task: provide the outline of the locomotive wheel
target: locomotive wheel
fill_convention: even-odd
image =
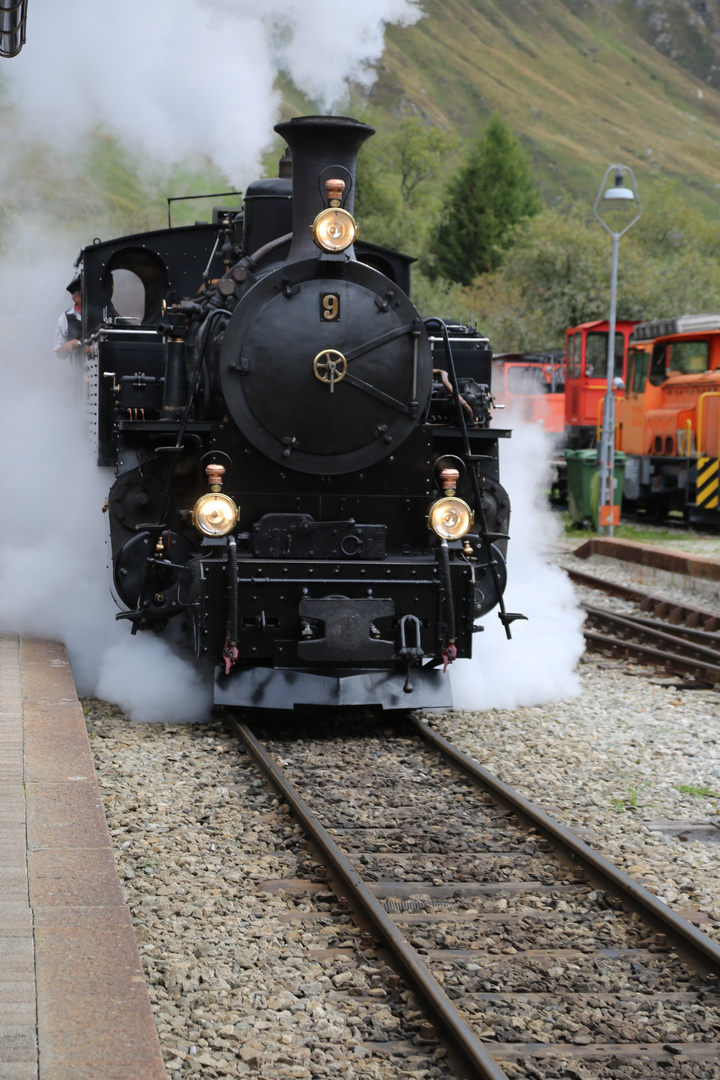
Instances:
[[[274,270],[254,286],[233,314],[225,333],[219,364],[221,386],[232,418],[251,443],[274,462],[303,473],[339,476],[374,464],[391,454],[414,429],[431,393],[432,364],[428,335],[409,298],[383,276],[363,263],[312,260],[293,263]]]

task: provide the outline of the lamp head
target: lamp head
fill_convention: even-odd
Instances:
[[[628,230],[641,216],[641,205],[632,169],[627,166],[615,164],[608,167],[593,206],[593,214],[606,231],[617,240],[624,235]],[[606,186],[612,176],[615,180],[611,187]]]
[[[619,200],[634,200],[634,193],[631,189],[624,187],[624,174],[618,170],[615,176],[615,182],[614,187],[608,188],[604,194],[603,199],[608,201]]]

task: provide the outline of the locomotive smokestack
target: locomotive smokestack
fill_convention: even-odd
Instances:
[[[374,133],[374,129],[352,118],[328,116],[297,117],[274,128],[285,140],[292,153],[293,167],[293,239],[287,262],[318,257],[319,251],[311,236],[311,227],[316,217],[327,205],[326,179],[338,177],[345,181],[343,208],[352,215],[353,209],[357,154],[363,143]],[[354,259],[354,253],[351,246],[344,254]]]

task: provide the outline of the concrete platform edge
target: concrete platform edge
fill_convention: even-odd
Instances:
[[[58,643],[24,637],[19,640],[24,742],[24,784],[26,808],[28,893],[33,923],[37,1009],[39,1080],[168,1080],[131,920],[119,881],[81,707],[77,697],[65,648]]]
[[[646,545],[639,542],[602,537],[594,537],[581,545],[572,552],[576,557],[585,559],[595,556],[612,558],[663,571],[715,582],[720,582],[720,559],[708,556],[699,556],[671,549]]]

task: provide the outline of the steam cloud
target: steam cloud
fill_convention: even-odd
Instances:
[[[1,69],[31,129],[45,138],[68,144],[97,123],[114,132],[129,149],[174,162],[194,154],[211,158],[235,184],[255,178],[261,152],[270,144],[281,100],[274,86],[278,72],[286,72],[299,88],[325,112],[346,98],[348,80],[368,88],[375,79],[374,63],[382,56],[386,23],[412,24],[423,15],[419,0],[346,0],[331,7],[324,0],[128,0],[33,0],[27,43],[19,57]]]
[[[84,133],[98,123],[115,133],[127,147],[170,162],[194,153],[210,157],[237,183],[253,177],[278,115],[279,99],[273,84],[278,71],[285,71],[324,110],[343,99],[348,78],[368,87],[375,76],[371,65],[381,56],[386,23],[411,23],[423,15],[417,0],[366,0],[329,9],[321,0],[247,0],[70,0],[32,0],[26,46],[19,57],[3,65],[0,74],[14,96],[25,133],[82,149]],[[0,537],[0,630],[25,632],[65,641],[80,695],[97,695],[120,704],[135,720],[202,720],[210,705],[209,690],[164,641],[147,634],[131,637],[127,624],[116,622],[108,585],[106,521],[100,510],[113,476],[96,468],[88,447],[68,364],[52,354],[53,325],[69,299],[62,289],[71,276],[77,237],[54,235],[52,255],[44,254],[36,218],[15,228],[12,253],[0,261],[0,399],[4,404],[0,435],[0,504],[4,512]],[[539,506],[538,433],[518,434],[503,457],[503,481],[513,497],[514,512],[507,598],[509,610],[522,610],[532,621],[514,624],[514,642],[507,643],[494,613],[484,619],[488,630],[477,639],[477,661],[456,663],[452,681],[461,707],[509,706],[577,692],[573,666],[582,649],[580,619],[565,577],[542,562],[538,537],[551,535],[550,514]],[[12,162],[12,138],[4,145],[5,165]]]
[[[23,139],[40,138],[83,159],[84,137],[96,124],[110,131],[130,150],[169,163],[199,155],[213,160],[235,184],[253,178],[279,115],[280,98],[273,84],[282,70],[325,111],[345,98],[348,79],[368,88],[374,79],[373,63],[382,55],[385,24],[414,22],[423,15],[418,0],[371,0],[330,10],[318,0],[174,0],[65,0],[32,0],[27,43],[19,57],[2,65],[0,75],[15,104],[4,116],[19,119],[12,136],[4,141],[3,172],[12,176],[13,152]],[[78,245],[71,226],[63,239],[53,227],[54,254],[44,254],[37,223],[58,217],[51,205],[14,229],[11,251],[0,264],[0,399],[4,404],[0,435],[0,500],[5,518],[0,540],[0,630],[25,632],[65,641],[80,695],[97,694],[121,705],[136,720],[202,719],[210,704],[209,691],[164,641],[145,634],[131,637],[127,625],[114,622],[115,607],[108,590],[106,524],[100,509],[113,477],[96,468],[89,452],[67,362],[52,355],[54,323],[70,298],[63,292]]]
[[[585,648],[581,628],[584,616],[578,606],[570,579],[557,567],[548,562],[547,551],[559,537],[560,527],[545,500],[550,468],[550,439],[538,426],[515,422],[510,442],[501,442],[501,481],[510,494],[512,509],[508,555],[508,582],[505,594],[506,610],[527,615],[527,620],[512,623],[512,640],[508,642],[495,610],[481,620],[485,630],[474,637],[474,659],[456,661],[450,669],[456,708],[477,710],[488,708],[508,708],[576,697],[581,688],[575,667]]]

